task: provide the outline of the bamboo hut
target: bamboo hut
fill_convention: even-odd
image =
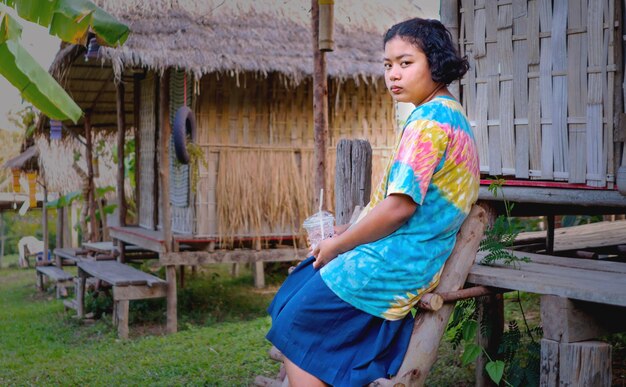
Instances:
[[[519,204],[517,209],[524,214],[536,214],[589,212],[624,213],[626,207],[626,161],[624,149],[626,126],[624,119],[624,72],[622,27],[623,23],[622,2],[611,0],[594,1],[580,0],[569,1],[517,0],[502,2],[487,0],[456,0],[441,2],[441,19],[458,39],[460,50],[470,60],[470,70],[461,83],[462,101],[475,132],[480,154],[480,172],[485,175],[505,177],[504,196]],[[481,199],[494,200],[484,184],[481,188]]]
[[[50,70],[87,114],[76,126],[66,123],[67,130],[119,130],[122,142],[133,128],[136,141],[136,191],[139,216],[135,225],[121,225],[112,231],[114,238],[160,252],[165,251],[167,224],[171,223],[173,249],[203,250],[252,242],[258,249],[263,241],[274,244],[299,234],[301,221],[313,212],[314,194],[312,188],[313,138],[312,58],[309,3],[294,2],[278,5],[270,1],[198,1],[180,2],[165,0],[154,2],[133,0],[98,2],[105,10],[130,26],[132,33],[125,45],[117,48],[101,47],[97,59],[84,59],[85,48],[70,45],[60,51]],[[382,0],[338,2],[335,7],[335,51],[328,55],[329,103],[329,150],[342,138],[366,138],[372,143],[374,157],[374,174],[380,174],[396,136],[396,107],[385,91],[381,63],[382,33],[393,23],[411,16],[425,16],[417,2],[401,1],[391,7]],[[170,129],[176,112],[184,104],[193,110],[197,124],[195,143],[200,154],[199,172],[176,161],[171,141],[160,134]],[[170,185],[165,190],[158,177],[166,171]],[[333,170],[333,152],[329,152],[329,171]],[[327,177],[332,192],[332,175]]]

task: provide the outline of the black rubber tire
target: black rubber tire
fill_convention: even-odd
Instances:
[[[194,141],[196,137],[196,124],[193,112],[189,107],[183,106],[176,111],[172,132],[174,143],[174,147],[177,160],[182,164],[189,164],[189,155],[186,146],[187,137]]]

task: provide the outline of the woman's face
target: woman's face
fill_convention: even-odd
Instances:
[[[417,106],[425,101],[437,88],[439,84],[433,81],[427,58],[423,51],[418,47],[397,36],[387,42],[385,46],[384,55],[385,80],[387,88],[394,99],[399,102],[407,102],[412,103]]]

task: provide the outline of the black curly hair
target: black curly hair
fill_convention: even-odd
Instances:
[[[398,37],[419,48],[426,54],[430,68],[433,81],[447,85],[456,80],[462,78],[469,68],[469,64],[466,57],[461,57],[454,45],[451,34],[440,21],[432,19],[413,18],[397,24],[391,27],[386,33],[384,37],[383,48],[389,40]]]

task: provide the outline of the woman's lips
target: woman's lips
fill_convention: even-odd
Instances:
[[[396,86],[392,86],[390,89],[392,93],[397,94],[401,93],[403,89],[400,87]]]

